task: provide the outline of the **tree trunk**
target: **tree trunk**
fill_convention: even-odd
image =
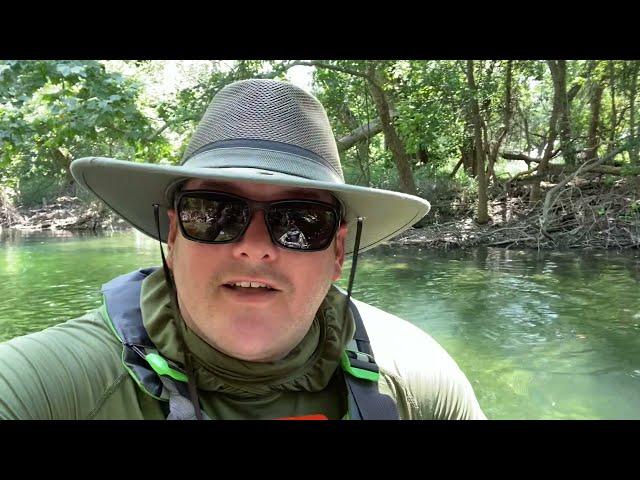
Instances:
[[[491,149],[488,167],[488,176],[493,177],[496,181],[494,167],[501,146],[509,131],[512,112],[512,60],[508,60],[506,68],[505,89],[505,100],[503,114],[503,124]]]
[[[614,62],[610,60],[608,63],[609,69],[610,90],[611,100],[611,125],[609,143],[607,150],[608,153],[614,148],[616,131],[617,120],[617,116],[615,98],[615,67]]]
[[[475,154],[473,145],[474,141],[473,136],[468,136],[463,138],[463,144],[461,147],[461,161],[464,168],[468,175],[474,178],[476,177]],[[455,176],[455,172],[451,175]]]
[[[385,139],[385,147],[391,151],[399,174],[400,189],[405,193],[417,195],[417,190],[411,169],[410,160],[404,145],[391,121],[393,108],[383,89],[383,85],[386,83],[384,77],[377,71],[375,62],[369,62],[367,72],[352,68],[343,67],[320,61],[296,61],[289,64],[289,66],[300,65],[324,68],[345,73],[366,79],[376,107]]]
[[[560,144],[565,164],[573,167],[576,163],[576,159],[575,148],[573,142],[570,119],[570,106],[569,99],[566,88],[567,87],[566,76],[566,60],[558,60],[557,65],[558,82],[561,92],[561,109],[559,115],[559,128]]]
[[[562,107],[562,95],[563,97],[562,87],[559,81],[558,66],[559,61],[547,61],[547,63],[552,76],[554,89],[552,110],[549,122],[549,129],[544,152],[538,167],[538,173],[539,177],[532,185],[530,197],[530,203],[537,203],[541,198],[540,180],[545,178],[547,173],[550,159],[552,158],[554,146],[557,136],[557,127],[560,111]]]
[[[629,118],[630,126],[629,126],[631,141],[635,140],[636,134],[636,118],[635,102],[637,94],[638,77],[640,62],[636,61],[632,61],[631,77],[630,82],[630,93],[629,98],[630,114]],[[639,148],[637,144],[631,148],[629,152],[631,163],[635,165],[640,165],[639,154]]]
[[[368,143],[363,141],[353,142],[356,146],[356,157],[361,174],[367,186],[371,186],[370,175],[369,160]],[[367,126],[361,127],[356,117],[345,102],[339,112],[340,119],[351,131],[355,131],[362,129],[364,133],[364,139],[368,140],[371,134],[367,132]],[[341,152],[341,148],[337,149]]]
[[[598,136],[600,121],[600,116],[603,87],[601,83],[596,80],[592,83],[592,88],[590,102],[590,118],[587,144],[587,148],[585,152],[585,159],[587,160],[597,156],[597,149],[599,145],[599,140]]]
[[[409,156],[406,152],[404,144],[391,122],[390,107],[390,103],[382,87],[384,80],[379,72],[375,70],[375,66],[372,62],[369,67],[369,72],[370,78],[374,81],[369,81],[369,86],[381,123],[386,145],[390,150],[394,159],[398,171],[401,191],[408,194],[417,195],[417,190],[414,179]]]
[[[71,173],[70,166],[73,159],[67,152],[65,152],[60,148],[54,148],[52,151],[53,155],[52,156],[55,160],[56,165],[60,172],[64,172],[64,176],[62,179],[65,185],[65,188],[70,187],[74,183],[74,179]]]
[[[424,147],[420,147],[417,152],[416,156],[417,160],[420,165],[427,165],[429,162],[429,153]]]
[[[482,140],[482,122],[477,97],[477,87],[475,83],[474,72],[474,64],[473,60],[467,60],[466,69],[467,82],[471,95],[471,109],[473,118],[474,134],[474,148],[478,187],[478,201],[476,219],[476,223],[483,224],[488,222],[488,209],[487,182],[485,170],[485,165],[484,150]]]
[[[462,146],[460,147],[462,164],[465,170],[470,177],[475,178],[476,176],[475,154],[474,147],[474,122],[473,115],[470,103],[464,104],[465,126],[465,135],[462,141]],[[453,174],[455,176],[455,170]]]

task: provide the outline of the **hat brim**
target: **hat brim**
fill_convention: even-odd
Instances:
[[[166,242],[168,231],[168,217],[166,213],[170,207],[168,196],[177,183],[192,178],[210,180],[251,182],[274,185],[326,190],[334,194],[346,207],[345,218],[350,228],[346,240],[346,254],[353,253],[355,238],[354,220],[358,217],[364,217],[360,247],[360,251],[365,251],[395,236],[409,228],[430,211],[430,205],[427,200],[403,193],[338,183],[315,181],[283,173],[253,168],[211,168],[139,163],[100,157],[86,157],[71,162],[71,172],[77,182],[98,197],[116,213],[138,230],[154,239],[158,239],[152,206],[157,203],[160,207],[160,225],[161,241]]]

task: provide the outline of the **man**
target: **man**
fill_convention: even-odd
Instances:
[[[359,253],[410,227],[429,211],[429,202],[414,196],[345,184],[336,145],[325,111],[316,98],[288,83],[269,80],[249,80],[233,83],[218,92],[196,130],[180,166],[135,163],[103,158],[82,158],[72,163],[73,177],[140,231],[168,244],[162,268],[136,271],[103,285],[104,306],[80,318],[0,345],[0,418],[163,419],[267,419],[290,418],[327,419],[484,419],[469,381],[445,351],[425,333],[405,321],[349,297]],[[347,254],[354,254],[347,293],[332,285],[342,274],[343,262]]]

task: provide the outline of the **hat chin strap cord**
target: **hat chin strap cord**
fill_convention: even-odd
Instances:
[[[362,230],[362,226],[364,219],[363,217],[357,217],[356,233],[353,256],[352,257],[352,264],[350,270],[346,301],[345,301],[343,309],[343,322],[347,322],[347,310],[348,312],[351,297],[352,289],[354,281],[357,264],[360,242]]]
[[[187,326],[182,318],[178,306],[177,293],[170,270],[166,262],[162,246],[159,222],[159,205],[154,203],[154,215],[157,229],[164,274],[166,282],[169,287],[171,304],[174,313],[180,321],[176,322],[177,324],[178,337],[183,350],[185,362],[185,369],[188,379],[188,389],[191,401],[194,407],[195,415],[197,420],[203,420],[197,389],[193,367],[191,354],[184,340],[184,336],[182,326]]]

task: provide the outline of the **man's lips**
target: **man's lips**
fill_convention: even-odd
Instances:
[[[255,278],[239,277],[237,278],[233,278],[223,282],[222,286],[238,290],[246,290],[269,291],[281,291],[273,281],[262,278]]]
[[[232,280],[221,285],[223,296],[232,301],[247,304],[261,304],[273,300],[279,296],[281,290],[275,288],[271,288],[271,284],[269,282],[253,280]],[[248,283],[258,284],[266,286],[237,286]]]

